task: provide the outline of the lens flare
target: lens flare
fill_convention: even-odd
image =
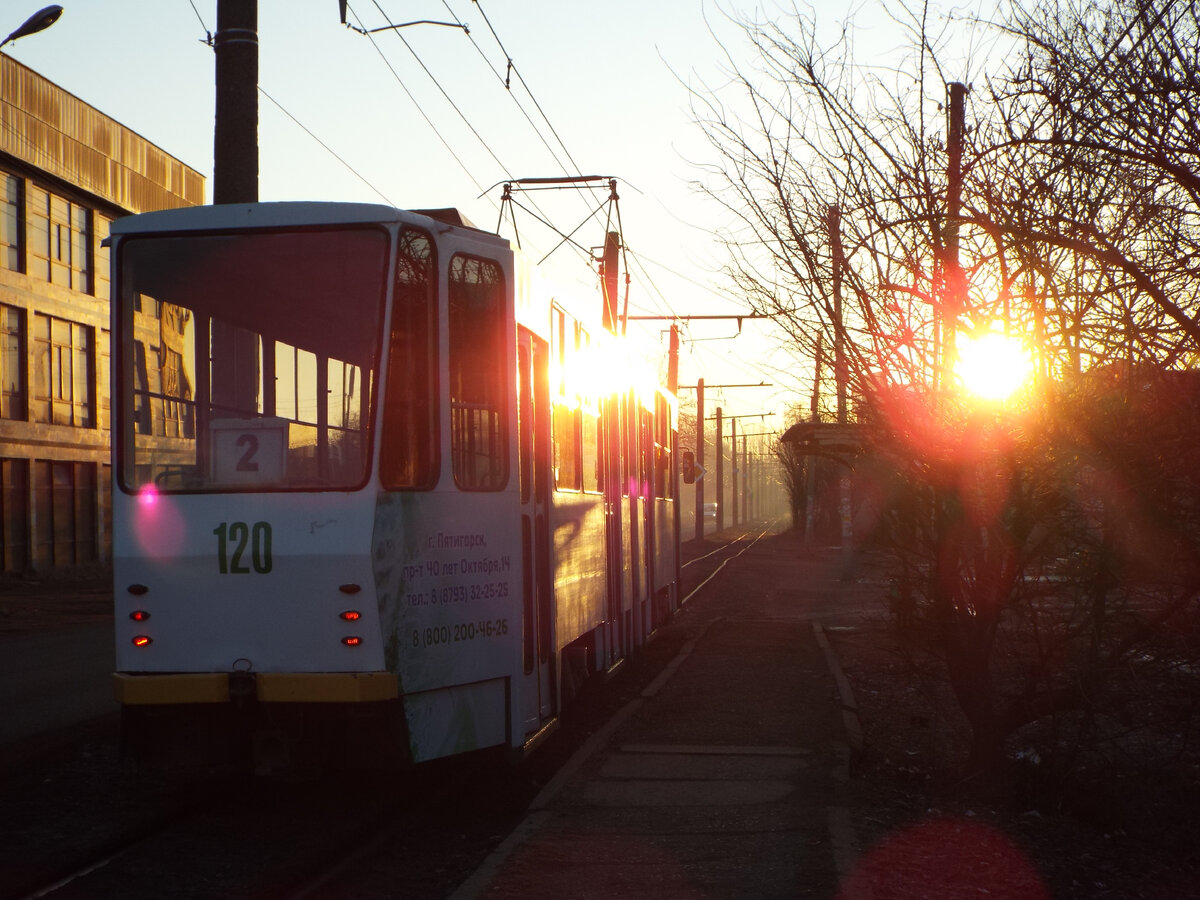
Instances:
[[[146,485],[139,490],[136,496],[136,505],[129,520],[132,534],[142,551],[153,557],[167,557],[178,553],[184,542],[186,526],[174,498],[170,495],[163,495],[152,485]]]

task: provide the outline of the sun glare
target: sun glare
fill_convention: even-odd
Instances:
[[[646,361],[637,356],[625,341],[606,340],[601,336],[590,345],[571,354],[565,362],[560,376],[565,398],[571,404],[594,408],[602,397],[633,388],[643,403],[653,404],[654,387],[656,380],[652,369]]]
[[[955,372],[962,386],[973,395],[985,400],[1000,401],[1006,399],[1023,386],[1032,373],[1033,367],[1029,352],[1020,338],[993,331],[961,340]]]

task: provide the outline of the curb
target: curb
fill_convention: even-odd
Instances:
[[[814,635],[837,686],[846,741],[835,741],[833,749],[836,761],[833,776],[837,785],[844,786],[850,779],[850,763],[852,754],[862,750],[863,736],[858,709],[849,681],[845,675],[838,657],[818,620],[812,620]],[[839,896],[845,900],[874,900],[874,895],[867,880],[857,875],[856,866],[858,842],[850,811],[845,805],[838,804],[828,807],[828,825],[831,838],[831,847],[840,884]]]
[[[816,639],[825,656],[827,664],[837,684],[842,710],[842,718],[846,733],[847,744],[852,752],[860,752],[863,747],[863,735],[856,702],[850,684],[843,671],[839,659],[829,642],[819,621],[813,620],[813,628]]]

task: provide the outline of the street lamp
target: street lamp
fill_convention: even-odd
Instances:
[[[18,39],[44,30],[56,22],[62,13],[63,9],[60,5],[50,5],[33,14],[20,26],[6,37],[0,44],[0,48]]]

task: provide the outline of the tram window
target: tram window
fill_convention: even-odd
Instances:
[[[449,395],[451,419],[451,455],[455,483],[464,490],[499,490],[506,485],[508,474],[508,441],[505,420],[511,379],[505,376],[505,321],[506,287],[503,269],[493,260],[458,254],[450,260],[448,285],[449,367]]]
[[[362,471],[366,459],[363,436],[369,415],[368,396],[361,367],[335,359],[327,359],[327,387],[326,392],[327,404],[326,419],[328,426],[328,450],[332,479],[340,481]]]
[[[654,467],[655,495],[660,498],[671,498],[671,412],[669,402],[661,395],[656,395],[655,400],[654,431]]]
[[[595,412],[585,409],[582,413],[582,429],[581,442],[583,491],[597,492],[602,489],[602,484],[600,464],[598,418]]]
[[[581,490],[580,444],[578,436],[579,426],[579,410],[565,403],[556,402],[553,409],[554,451],[555,485],[558,490]]]
[[[523,332],[518,347],[518,427],[519,443],[518,466],[521,503],[526,503],[531,499],[533,487],[533,466],[534,436],[532,363],[532,353]]]
[[[149,379],[145,342],[141,340],[132,341],[133,408],[132,412],[134,429],[137,434],[148,435],[152,434]]]
[[[132,491],[149,482],[166,491],[347,489],[366,481],[374,371],[378,358],[387,240],[382,227],[125,238],[120,250],[119,330],[113,334],[121,388],[115,413],[124,419],[118,442],[121,485]]]
[[[275,389],[276,395],[275,414],[289,420],[313,424],[318,420],[316,355],[312,352],[296,348],[278,341],[274,344],[275,364]]]
[[[435,400],[436,290],[436,271],[432,239],[425,233],[411,228],[401,232],[398,246],[387,386],[384,412],[380,474],[383,485],[391,489],[428,489],[435,485],[438,477],[437,454],[437,406]]]

